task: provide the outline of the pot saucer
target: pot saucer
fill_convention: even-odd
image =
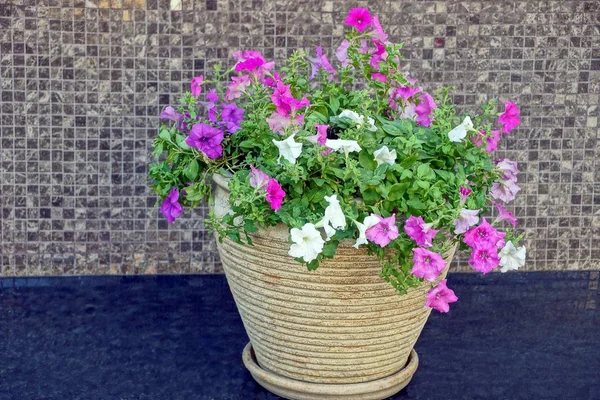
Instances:
[[[335,399],[356,400],[380,400],[392,396],[408,385],[418,365],[418,356],[414,349],[411,352],[405,367],[392,375],[376,380],[362,383],[342,384],[324,384],[300,381],[279,375],[262,368],[257,361],[251,343],[247,343],[243,351],[243,362],[254,378],[261,386],[273,393],[290,400],[331,400]]]

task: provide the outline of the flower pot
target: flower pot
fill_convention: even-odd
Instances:
[[[251,343],[244,351],[244,362],[256,380],[267,389],[288,399],[382,399],[394,394],[408,384],[418,364],[418,358],[413,348],[431,311],[425,307],[426,294],[431,286],[426,283],[401,296],[380,276],[381,266],[377,256],[368,255],[366,249],[352,247],[352,242],[342,242],[334,258],[321,263],[317,270],[309,271],[288,255],[289,245],[287,227],[281,225],[260,231],[253,235],[253,245],[242,245],[226,238],[218,246],[223,267],[232,293]],[[226,177],[215,176],[215,213],[220,216],[229,211],[229,194]],[[455,249],[445,256],[449,265]],[[438,280],[445,279],[447,266]]]

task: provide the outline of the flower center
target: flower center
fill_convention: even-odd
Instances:
[[[431,258],[430,257],[426,257],[424,260],[425,263],[429,263],[431,262]]]

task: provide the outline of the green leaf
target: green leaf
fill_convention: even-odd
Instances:
[[[155,147],[153,151],[153,153],[154,157],[159,158],[163,152],[163,145],[162,143],[158,143]]]
[[[410,207],[415,209],[418,210],[423,210],[427,208],[426,204],[425,204],[418,199],[411,199],[407,201],[407,203]]]
[[[184,171],[185,176],[190,180],[194,180],[197,176],[199,171],[199,165],[196,159],[192,159],[192,160],[188,165]]]
[[[370,188],[363,191],[361,191],[361,194],[363,199],[366,204],[373,204],[380,200],[381,196],[379,195],[375,189]]]
[[[326,243],[323,248],[322,254],[326,257],[330,258],[334,256],[337,250],[339,244],[339,240],[331,240],[327,242]]]
[[[403,131],[398,127],[397,126],[390,123],[384,123],[382,126],[383,131],[393,136],[399,136],[403,134]]]
[[[169,141],[171,141],[171,135],[170,130],[163,126],[160,130],[159,137],[164,140]]]
[[[340,104],[338,99],[336,98],[338,97],[331,97],[330,100],[329,104],[330,108],[333,113],[333,114],[337,114]]]
[[[319,265],[319,263],[317,259],[314,260],[307,264],[307,267],[309,271],[312,271],[317,269]]]
[[[253,233],[257,231],[258,230],[256,226],[252,220],[246,220],[244,224],[244,231],[247,233]]]
[[[401,199],[406,191],[410,184],[410,182],[403,182],[401,183],[397,183],[393,185],[392,186],[389,191],[388,196],[388,200],[391,201],[395,201]]]
[[[370,171],[371,171],[375,170],[377,166],[377,162],[374,159],[373,155],[369,153],[366,149],[363,149],[359,154],[359,162],[362,167]]]

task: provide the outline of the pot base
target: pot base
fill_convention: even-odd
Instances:
[[[331,400],[335,399],[356,400],[380,400],[392,396],[408,385],[418,365],[418,356],[414,349],[411,352],[405,367],[392,375],[376,380],[362,383],[344,384],[325,384],[305,382],[285,377],[262,368],[257,361],[251,343],[247,343],[243,351],[243,362],[254,378],[261,386],[273,393],[290,400]]]

